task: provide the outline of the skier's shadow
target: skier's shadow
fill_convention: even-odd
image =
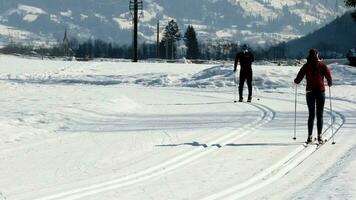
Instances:
[[[156,145],[154,146],[161,147],[171,147],[186,146],[201,147],[207,148],[208,146],[207,144],[201,143],[194,141],[190,143],[173,144],[166,144]]]
[[[273,146],[298,146],[302,144],[303,143],[295,143],[255,143],[237,144],[231,143],[222,145],[220,144],[211,144],[210,146],[213,147],[221,148],[224,147],[254,147]],[[169,144],[155,145],[158,147],[174,147],[183,146],[202,147],[207,148],[209,145],[203,143],[199,143],[199,142],[194,141],[190,143],[173,144]]]

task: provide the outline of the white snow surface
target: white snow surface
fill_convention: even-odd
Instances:
[[[18,6],[18,10],[25,12],[29,14],[46,14],[46,13],[43,9],[32,6],[20,4]]]
[[[305,103],[305,82],[298,87],[296,132],[297,140],[292,140],[294,130],[295,86],[292,82],[301,66],[278,66],[264,62],[254,65],[254,97],[252,103],[233,103],[236,90],[235,83],[238,79],[232,71],[232,63],[205,64],[132,63],[120,61],[94,61],[86,62],[47,60],[0,55],[0,199],[36,199],[40,200],[111,199],[356,199],[355,171],[356,125],[356,68],[335,63],[329,65],[335,84],[332,88],[332,113],[329,106],[329,90],[327,86],[323,136],[331,140],[331,134],[335,133],[336,144],[327,143],[319,148],[313,144],[304,148],[303,143],[307,136],[307,109]]]
[[[60,15],[67,17],[71,17],[73,13],[72,12],[71,10],[67,10],[67,11],[60,12]]]
[[[46,14],[46,13],[43,9],[31,6],[19,4],[17,9],[18,9],[19,12],[23,12],[24,14],[23,20],[29,22],[33,22],[37,20],[38,16],[42,14]]]
[[[119,18],[113,18],[114,21],[116,21],[120,29],[130,29],[132,25],[131,26],[131,21],[125,19]]]

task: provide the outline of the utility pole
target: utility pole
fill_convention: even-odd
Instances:
[[[156,51],[156,55],[158,59],[159,57],[159,42],[160,44],[159,38],[160,40],[159,35],[160,29],[159,24],[159,20],[157,23],[157,38]]]
[[[130,0],[129,8],[131,13],[133,16],[133,41],[132,45],[133,51],[133,56],[132,60],[133,62],[137,62],[138,60],[138,17],[139,19],[138,12],[139,10],[143,11],[143,4],[142,0]]]

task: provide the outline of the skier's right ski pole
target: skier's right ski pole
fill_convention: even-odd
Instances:
[[[237,88],[237,84],[236,75],[236,70],[233,74],[234,76],[234,103],[237,103],[237,90],[236,92]]]
[[[332,144],[336,144],[335,141],[334,136],[333,123],[332,104],[331,92],[331,88],[329,85],[329,93],[330,109],[330,114],[331,120],[330,124],[331,123],[332,139]]]
[[[296,140],[296,130],[297,116],[297,84],[295,84],[295,106],[294,121],[294,135],[293,139]]]

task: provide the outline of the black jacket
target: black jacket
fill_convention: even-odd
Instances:
[[[237,53],[235,60],[234,69],[235,72],[237,67],[238,61],[239,63],[240,61],[241,71],[252,71],[252,62],[254,62],[254,58],[253,54],[249,51],[245,52],[241,52]]]

